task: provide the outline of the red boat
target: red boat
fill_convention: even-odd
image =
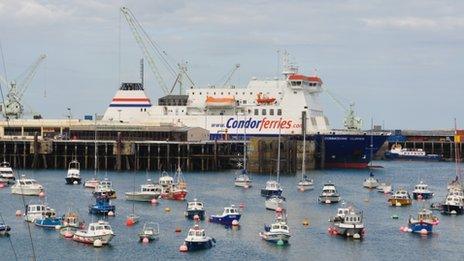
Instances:
[[[179,166],[176,172],[175,178],[177,182],[174,182],[174,178],[170,176],[169,176],[167,172],[163,172],[159,180],[159,183],[162,187],[161,198],[163,199],[178,200],[185,200],[185,199],[187,195],[187,185],[184,179],[183,178],[182,173]]]

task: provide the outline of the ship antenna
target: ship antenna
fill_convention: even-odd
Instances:
[[[140,78],[143,89],[144,87],[144,60],[142,57],[140,60]]]

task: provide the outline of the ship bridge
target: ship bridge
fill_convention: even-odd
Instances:
[[[315,76],[306,76],[298,74],[293,74],[288,76],[288,79],[290,83],[290,87],[293,89],[299,89],[306,90],[312,93],[315,92],[321,92],[322,90],[322,81],[319,77]]]

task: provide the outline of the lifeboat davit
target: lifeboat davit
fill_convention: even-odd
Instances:
[[[258,98],[256,100],[257,103],[260,104],[273,104],[276,100],[276,98],[270,97],[268,97],[264,95],[258,94]]]
[[[236,106],[235,105],[236,102],[234,97],[215,97],[207,96],[205,103],[206,106],[208,107],[212,107],[223,108]]]

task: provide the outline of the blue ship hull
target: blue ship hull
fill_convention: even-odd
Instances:
[[[210,239],[212,240],[201,242],[195,242],[185,241],[185,242],[187,246],[188,251],[195,251],[199,250],[208,249],[212,247],[213,247],[213,239]]]
[[[110,202],[108,198],[97,198],[96,200],[96,204],[90,205],[89,208],[89,212],[90,214],[101,215],[107,215],[111,210],[114,214],[115,212],[115,206],[110,204]]]
[[[186,217],[189,219],[193,220],[195,215],[198,215],[200,219],[200,220],[204,220],[205,218],[205,210],[190,210],[192,211],[187,211],[187,213]]]
[[[212,215],[209,220],[212,223],[216,223],[221,224],[227,226],[232,226],[233,219],[234,220],[240,221],[241,214],[234,214],[232,215],[220,216]]]
[[[63,225],[62,220],[61,218],[45,218],[41,219],[37,219],[34,221],[35,225],[40,227],[52,229],[55,229],[56,226],[61,226]]]
[[[262,190],[261,188],[261,196],[266,197],[266,198],[272,196],[281,196],[282,192],[281,188],[280,190],[268,190],[263,188]]]
[[[433,225],[429,223],[421,222],[423,223],[417,222],[419,223],[411,223],[408,225],[412,232],[416,233],[420,233],[422,229],[425,229],[428,233],[432,233],[433,227]]]
[[[317,150],[322,153],[318,156],[320,161],[322,161],[320,168],[350,168],[361,169],[366,168],[371,160],[371,136],[372,138],[372,155],[375,155],[380,148],[385,142],[390,135],[384,134],[377,134],[371,135],[358,132],[351,134],[328,134],[308,135],[307,140],[312,140],[316,142]],[[228,134],[229,139],[238,140],[243,140],[243,134]],[[248,139],[252,137],[274,137],[278,135],[253,135],[247,134],[246,138]],[[223,134],[211,134],[210,137],[213,140],[219,140],[223,138]],[[302,139],[302,135],[294,135],[295,138]]]
[[[4,235],[8,234],[11,229],[10,226],[6,225],[2,223],[0,223],[0,235]]]
[[[432,198],[434,194],[430,192],[431,193],[414,193],[413,191],[413,199],[417,200],[419,195],[423,196],[422,197],[422,199],[430,199]]]

